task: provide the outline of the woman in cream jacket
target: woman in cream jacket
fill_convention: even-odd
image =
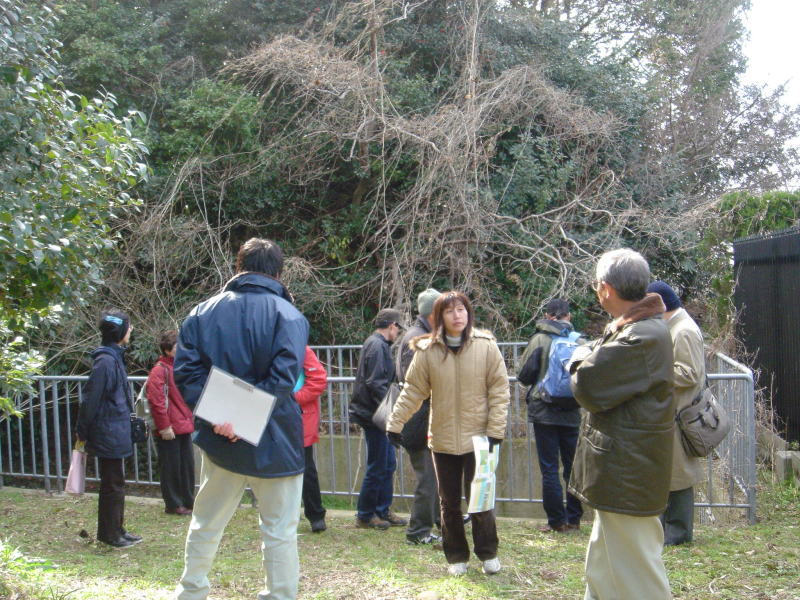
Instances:
[[[468,298],[461,292],[453,291],[441,295],[434,304],[432,333],[411,341],[415,354],[407,373],[403,389],[396,403],[387,427],[390,440],[398,443],[403,426],[417,410],[425,399],[430,398],[430,417],[427,446],[432,450],[440,498],[443,547],[451,575],[464,575],[470,554],[464,528],[461,504],[462,491],[469,495],[469,484],[474,474],[475,464],[472,435],[487,435],[491,447],[504,439],[510,395],[507,371],[493,334],[473,328],[474,314]],[[472,514],[472,534],[475,553],[482,562],[484,573],[491,574],[501,570],[497,554],[498,540],[493,510]]]

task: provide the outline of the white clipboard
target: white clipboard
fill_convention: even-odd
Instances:
[[[253,445],[258,445],[271,415],[276,400],[275,396],[217,367],[212,367],[194,411],[194,415],[214,425],[227,422],[232,424],[234,432],[239,438]]]

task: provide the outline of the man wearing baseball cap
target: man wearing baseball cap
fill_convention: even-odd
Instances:
[[[401,313],[396,309],[384,308],[377,313],[374,321],[375,331],[365,340],[360,355],[349,410],[349,420],[363,428],[367,449],[367,463],[357,505],[356,527],[385,530],[392,526],[405,526],[407,521],[397,516],[390,510],[393,494],[393,475],[396,468],[395,448],[390,444],[385,432],[372,423],[372,417],[395,378],[395,372],[390,347],[403,330]]]

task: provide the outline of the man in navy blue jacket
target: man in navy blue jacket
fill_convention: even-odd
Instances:
[[[197,402],[213,365],[276,396],[277,400],[268,424],[257,447],[239,440],[229,423],[199,423],[195,443],[202,449],[201,485],[194,504],[192,519],[186,541],[185,566],[177,591],[178,600],[205,600],[210,590],[208,574],[225,527],[237,508],[246,485],[250,486],[259,502],[265,571],[265,586],[258,596],[259,600],[287,600],[296,598],[299,574],[296,532],[298,523],[304,465],[303,435],[301,412],[291,392],[301,372],[308,335],[308,322],[293,305],[289,293],[279,280],[283,265],[283,254],[278,245],[268,240],[253,238],[242,244],[237,257],[237,273],[226,285],[222,292],[194,308],[181,327],[174,367],[175,380],[187,404],[192,408]]]

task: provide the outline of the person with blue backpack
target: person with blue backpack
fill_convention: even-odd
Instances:
[[[570,377],[566,367],[576,347],[585,340],[572,327],[569,303],[561,298],[553,298],[543,308],[545,318],[537,321],[536,330],[521,358],[521,368],[517,378],[521,384],[529,386],[526,398],[529,422],[533,424],[534,434],[542,480],[543,505],[548,521],[541,531],[562,533],[578,530],[583,512],[581,502],[567,491],[565,506],[563,489],[559,477],[559,456],[563,469],[563,477],[566,484],[569,480],[579,433],[580,410],[570,388]]]

